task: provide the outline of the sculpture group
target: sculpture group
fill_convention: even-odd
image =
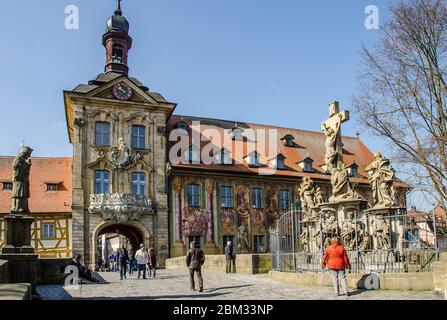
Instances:
[[[393,212],[395,201],[395,190],[393,184],[396,175],[390,165],[390,161],[382,156],[380,152],[375,152],[373,162],[367,166],[365,170],[371,186],[371,197],[366,201],[367,195],[362,195],[355,189],[351,180],[351,174],[343,160],[344,151],[342,142],[341,127],[343,123],[349,120],[349,111],[340,112],[338,102],[332,102],[329,107],[329,118],[322,123],[322,130],[325,135],[324,169],[330,174],[331,189],[323,189],[319,186],[315,186],[310,177],[303,177],[298,190],[299,198],[303,215],[300,221],[300,232],[297,240],[302,252],[318,251],[322,250],[330,244],[331,237],[338,235],[348,250],[356,250],[365,251],[373,249],[382,250],[389,249],[392,245],[390,240],[391,226],[386,217]],[[363,219],[359,220],[358,212],[366,212]]]

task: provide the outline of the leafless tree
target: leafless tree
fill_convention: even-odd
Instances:
[[[359,80],[360,90],[353,100],[354,109],[357,111],[359,123],[369,131],[387,141],[391,147],[393,161],[398,162],[414,187],[422,191],[438,204],[447,207],[447,125],[447,84],[447,2],[443,0],[409,0],[397,3],[389,7],[393,17],[381,28],[382,40],[372,49],[363,48],[363,57],[366,67]]]

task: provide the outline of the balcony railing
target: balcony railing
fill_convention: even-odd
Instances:
[[[145,214],[150,214],[154,212],[154,207],[150,198],[137,194],[108,193],[110,194],[91,194],[90,199],[89,212],[95,214],[101,214],[104,220],[109,221],[113,220],[118,221],[133,221],[140,220],[141,216]]]

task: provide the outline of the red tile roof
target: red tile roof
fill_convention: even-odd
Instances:
[[[324,163],[325,141],[325,136],[323,132],[318,132],[247,123],[187,116],[173,115],[168,122],[168,132],[174,129],[175,125],[181,121],[185,122],[190,126],[188,135],[192,136],[192,130],[191,126],[193,121],[200,121],[200,132],[202,133],[208,129],[216,129],[223,136],[231,134],[229,130],[236,126],[240,127],[244,129],[250,128],[255,129],[277,129],[278,133],[278,149],[276,154],[281,154],[285,156],[285,161],[286,170],[276,170],[272,173],[277,176],[290,177],[296,177],[307,176],[317,179],[330,179],[330,175],[324,173],[324,171],[321,167]],[[344,162],[348,167],[354,163],[358,166],[359,177],[350,179],[354,182],[361,183],[368,183],[365,171],[366,166],[370,164],[373,160],[373,154],[366,146],[363,142],[356,137],[352,137],[342,136],[344,155],[343,153]],[[210,164],[212,165],[200,164],[172,164],[173,169],[189,169],[214,170],[222,172],[247,173],[259,174],[259,168],[253,168],[248,166],[246,162],[230,165]],[[308,157],[314,160],[313,167],[316,172],[310,173],[306,172],[297,164]],[[248,155],[247,141],[232,141],[234,151],[238,147],[243,149],[243,157]],[[291,147],[286,147],[282,139],[287,135],[293,135],[295,146]],[[261,153],[259,156],[260,163],[264,165],[268,165],[268,160],[276,155],[266,155]],[[168,150],[177,142],[168,142]],[[201,143],[202,147],[210,142],[206,141]]]
[[[30,192],[31,196],[29,202],[29,206],[32,214],[49,213],[70,213],[72,202],[72,158],[31,158],[32,165],[30,173]],[[0,182],[12,182],[12,165],[15,157],[6,157],[0,156]],[[11,190],[4,190],[0,184],[0,214],[6,214],[10,212],[11,206]],[[47,183],[52,184],[58,184],[58,191],[54,192],[47,192]]]

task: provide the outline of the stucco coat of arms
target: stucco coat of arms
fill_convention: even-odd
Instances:
[[[130,148],[124,138],[120,138],[116,146],[110,148],[111,160],[112,163],[116,168],[121,169],[127,168],[135,165],[140,158],[141,160],[141,155],[137,152]]]

